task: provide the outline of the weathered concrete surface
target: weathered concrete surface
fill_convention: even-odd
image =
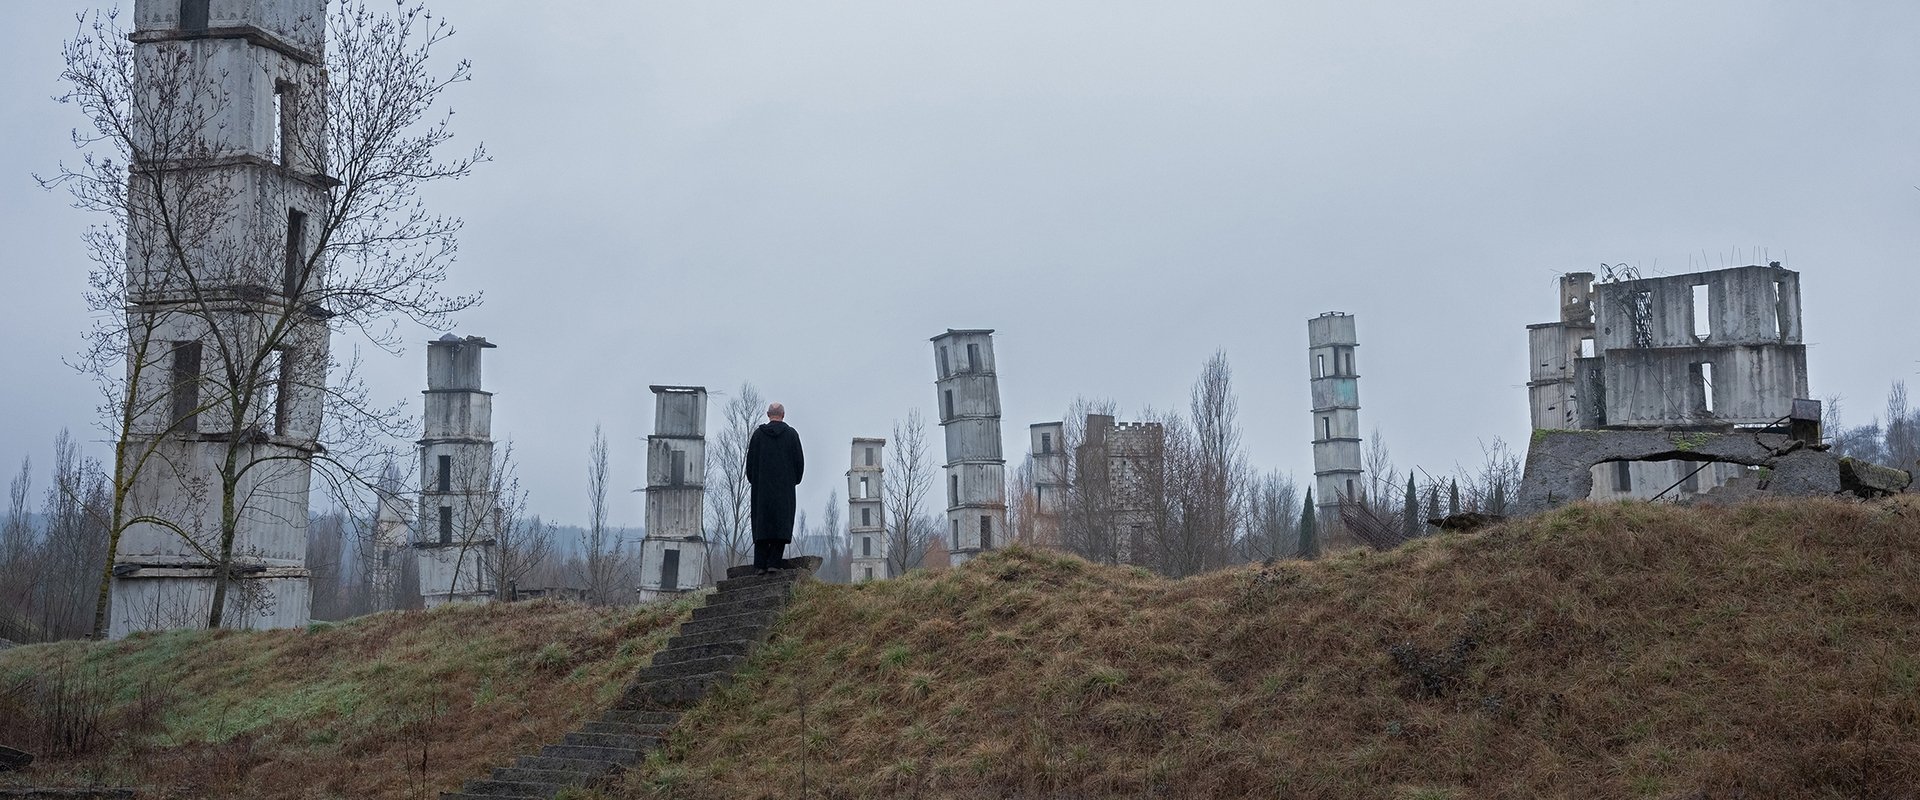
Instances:
[[[1865,497],[1877,497],[1900,493],[1908,489],[1913,483],[1912,475],[1905,471],[1881,466],[1844,456],[1839,461],[1842,483],[1847,491]]]
[[[1536,431],[1530,446],[1516,508],[1517,515],[1535,514],[1589,496],[1592,489],[1591,466],[1616,461],[1673,460],[1734,463],[1771,469],[1764,493],[1774,495],[1831,495],[1843,490],[1839,459],[1830,453],[1805,449],[1803,443],[1780,434],[1661,431],[1577,430]]]

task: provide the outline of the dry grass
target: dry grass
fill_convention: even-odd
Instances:
[[[624,682],[658,649],[691,607],[688,603],[610,610],[549,601],[504,605],[454,606],[430,612],[383,613],[305,630],[264,632],[179,631],[102,644],[70,643],[24,647],[0,653],[0,706],[12,696],[14,708],[0,708],[0,736],[33,737],[45,705],[31,700],[43,687],[80,686],[92,696],[104,697],[108,739],[88,753],[52,756],[11,781],[39,784],[101,783],[157,787],[168,797],[321,798],[432,798],[511,756],[550,741],[611,702]]]
[[[1480,533],[1421,540],[1395,551],[1232,570],[1176,582],[1027,549],[1004,550],[960,570],[852,587],[810,584],[740,680],[684,719],[668,750],[612,794],[623,797],[756,798],[813,797],[1010,797],[1595,798],[1906,798],[1920,796],[1920,502],[1867,504],[1827,501],[1774,502],[1729,509],[1689,509],[1641,504],[1581,505]]]

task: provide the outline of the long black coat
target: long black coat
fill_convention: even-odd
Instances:
[[[796,486],[801,481],[804,469],[804,458],[800,438],[796,430],[778,419],[762,425],[753,432],[748,448],[745,471],[751,487],[751,517],[754,542],[790,542],[796,514]]]

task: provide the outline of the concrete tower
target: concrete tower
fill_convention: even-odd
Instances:
[[[1060,516],[1065,507],[1068,487],[1067,454],[1064,442],[1064,422],[1047,422],[1030,425],[1030,453],[1034,496],[1032,500],[1032,534],[1036,544],[1049,547],[1061,547]]]
[[[703,588],[707,583],[707,544],[703,532],[705,457],[704,435],[707,393],[704,387],[650,386],[655,396],[655,434],[648,436],[645,535],[642,543],[640,599],[660,599]]]
[[[403,495],[398,474],[388,474],[375,489],[377,507],[370,551],[365,560],[372,606],[376,610],[392,610],[404,607],[407,599],[400,596],[404,559],[411,556],[409,549],[413,539],[410,522],[413,515]]]
[[[948,529],[951,564],[958,566],[980,553],[1005,543],[1008,534],[1004,466],[1000,427],[1000,404],[990,330],[949,330],[933,339],[937,372],[936,388],[947,455],[945,470],[948,499]]]
[[[1308,320],[1315,482],[1316,519],[1322,531],[1338,530],[1339,508],[1342,498],[1358,499],[1362,491],[1362,460],[1355,352],[1357,348],[1356,318],[1344,312],[1327,312]],[[1333,542],[1336,537],[1322,536],[1322,542]]]
[[[450,602],[492,600],[495,589],[491,576],[497,536],[498,502],[492,479],[491,393],[482,390],[481,358],[484,350],[496,347],[481,337],[446,335],[428,345],[428,387],[425,391],[424,436],[419,442],[421,488],[415,546],[418,556],[420,590],[427,609]]]
[[[849,512],[849,544],[851,556],[851,578],[855,583],[892,577],[890,565],[890,540],[887,535],[882,497],[885,438],[856,438],[852,440],[851,468],[847,471]]]
[[[127,282],[130,384],[142,402],[125,440],[146,467],[132,479],[129,514],[167,520],[171,525],[135,524],[124,532],[114,567],[109,634],[116,639],[133,631],[204,626],[218,586],[210,553],[221,552],[223,492],[217,467],[235,450],[247,468],[231,495],[238,509],[231,553],[236,568],[226,586],[221,623],[228,627],[279,628],[307,625],[311,601],[305,557],[311,466],[320,424],[328,340],[325,311],[300,299],[326,276],[309,272],[308,234],[327,207],[324,155],[296,144],[323,140],[320,115],[297,113],[323,101],[324,0],[135,0],[133,96],[173,102],[147,107],[156,125],[136,131],[136,161],[130,165]],[[170,228],[153,199],[164,195],[189,207],[191,220]],[[223,360],[220,353],[264,353],[271,359]],[[247,418],[235,418],[236,398],[252,396]]]

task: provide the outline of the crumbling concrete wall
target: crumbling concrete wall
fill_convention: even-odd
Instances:
[[[1589,496],[1593,487],[1592,466],[1618,461],[1664,461],[1721,462],[1768,468],[1764,492],[1777,495],[1831,495],[1843,490],[1839,458],[1828,452],[1807,449],[1802,442],[1780,434],[1659,431],[1604,431],[1548,430],[1535,433],[1527,458],[1524,476],[1514,511],[1520,515],[1535,514]]]

